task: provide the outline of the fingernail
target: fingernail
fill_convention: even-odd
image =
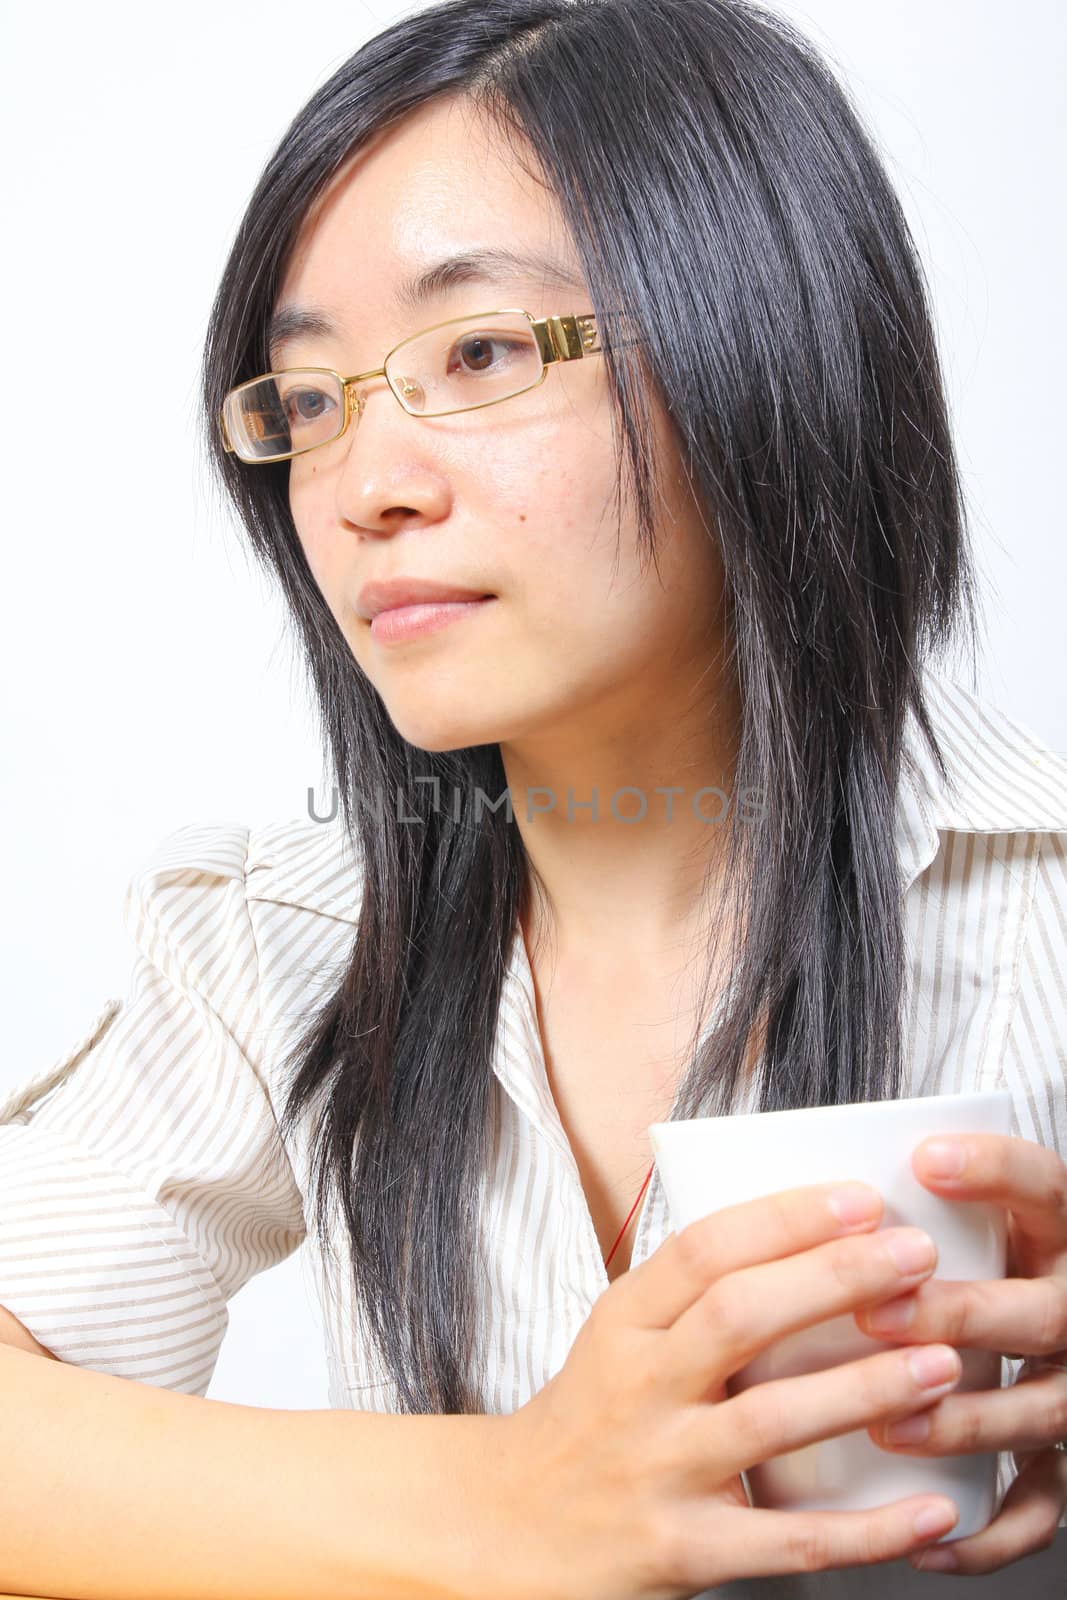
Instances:
[[[964,1168],[966,1157],[964,1147],[956,1141],[934,1140],[924,1146],[922,1154],[922,1163],[925,1170],[933,1176],[945,1178],[959,1176]]]
[[[907,1274],[919,1273],[930,1267],[936,1259],[936,1251],[932,1239],[920,1230],[909,1230],[898,1233],[887,1234],[885,1241],[886,1248],[897,1270]]]
[[[937,1546],[926,1551],[914,1559],[913,1564],[916,1570],[949,1572],[958,1570],[959,1563],[957,1558],[950,1547]]]
[[[835,1190],[827,1197],[829,1208],[838,1221],[846,1225],[855,1225],[869,1220],[879,1212],[880,1200],[875,1190],[864,1184],[857,1183],[844,1186]]]
[[[885,1303],[867,1311],[863,1319],[866,1326],[871,1332],[898,1332],[908,1327],[914,1319],[916,1307],[915,1295],[911,1294]]]
[[[955,1525],[959,1517],[959,1512],[955,1503],[949,1500],[943,1500],[923,1508],[916,1516],[914,1526],[916,1534],[920,1537],[930,1537],[947,1532]]]
[[[938,1346],[930,1346],[912,1350],[907,1358],[910,1369],[917,1382],[924,1387],[928,1388],[955,1381],[961,1373],[962,1365],[959,1355],[954,1349]]]
[[[910,1444],[921,1443],[930,1435],[930,1420],[924,1415],[915,1415],[898,1421],[888,1425],[885,1431],[886,1442],[890,1444]]]

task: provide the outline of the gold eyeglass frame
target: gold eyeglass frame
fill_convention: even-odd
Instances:
[[[419,417],[453,415],[505,402],[540,385],[552,364],[579,359],[602,351],[595,314],[561,314],[536,318],[523,308],[507,307],[496,311],[475,313],[447,319],[404,337],[386,353],[381,367],[345,378],[332,368],[303,366],[267,372],[238,385],[226,393],[219,419],[224,451],[237,454],[230,440],[225,418],[226,405],[243,390],[289,370],[326,373],[339,380],[344,398],[344,417],[337,434],[301,450],[251,461],[237,457],[245,465],[273,465],[334,442],[346,433],[352,418],[362,415],[367,396],[355,392],[357,385],[379,376],[385,377],[390,392],[408,415]],[[386,376],[386,368],[391,358],[405,345],[443,327],[465,323],[476,324],[480,318],[505,314],[523,316],[529,322],[543,364],[538,380],[508,394],[470,406],[448,408],[442,411],[428,412],[411,410]]]

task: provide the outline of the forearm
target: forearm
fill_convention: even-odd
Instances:
[[[0,1570],[0,1588],[84,1600],[317,1600],[461,1600],[507,1594],[497,1567],[495,1517],[488,1495],[506,1416],[397,1416],[335,1410],[287,1412],[203,1399],[35,1357],[0,1345]]]
[[[0,1344],[28,1351],[53,1360],[59,1359],[37,1341],[25,1326],[4,1307],[0,1305]]]

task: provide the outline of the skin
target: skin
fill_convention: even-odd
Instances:
[[[550,929],[559,967],[578,973],[592,995],[677,970],[680,952],[699,950],[707,937],[713,864],[724,831],[699,822],[685,800],[704,783],[728,792],[740,712],[736,686],[723,674],[723,577],[716,550],[685,484],[673,436],[662,409],[656,419],[663,498],[657,570],[640,561],[634,521],[609,516],[614,469],[606,372],[600,358],[556,366],[538,389],[478,413],[419,419],[405,414],[380,377],[365,385],[366,410],[341,439],[290,462],[290,505],[309,567],[358,664],[376,686],[401,736],[428,751],[498,742],[523,843],[546,894],[546,926],[523,930],[536,947]],[[350,159],[306,221],[277,299],[328,308],[342,334],[291,344],[277,365],[325,365],[347,374],[374,368],[399,339],[450,316],[520,304],[535,315],[591,310],[587,293],[565,293],[542,282],[471,283],[449,290],[412,317],[392,304],[397,279],[456,250],[478,245],[550,246],[577,270],[577,259],[553,195],[519,168],[505,145],[460,101],[423,107]],[[944,1197],[1000,1203],[1008,1213],[1009,1276],[993,1283],[928,1282],[902,1300],[915,1308],[911,1326],[893,1333],[859,1317],[863,1330],[889,1341],[943,1343],[1067,1360],[1067,1167],[1052,1151],[1022,1139],[976,1136],[962,1140],[969,1162],[957,1180],[935,1178],[916,1149],[915,1175]],[[984,1531],[936,1552],[963,1573],[987,1573],[1048,1545],[1067,1500],[1067,1459],[1046,1446],[1067,1434],[1067,1373],[1048,1372],[1003,1391],[948,1396],[923,1412],[932,1427],[927,1441],[896,1445],[871,1430],[881,1448],[936,1454],[1015,1450],[1021,1471],[998,1515]],[[386,648],[355,610],[363,583],[399,574],[435,578],[496,595],[493,605],[438,633]],[[632,827],[612,820],[606,799],[624,784],[645,790],[649,813]],[[560,798],[557,813],[526,814],[526,791],[546,785]],[[567,789],[580,801],[602,797],[599,822],[585,809],[566,820]],[[669,784],[685,791],[670,823],[655,789]]]
[[[363,670],[378,689],[402,737],[428,751],[498,742],[524,847],[545,891],[560,953],[602,951],[602,975],[667,963],[702,934],[703,872],[723,832],[676,803],[672,822],[656,786],[729,788],[739,711],[736,686],[721,673],[723,580],[717,547],[701,522],[662,407],[656,417],[664,499],[655,568],[641,562],[634,519],[612,520],[610,498],[615,479],[606,364],[598,357],[551,367],[542,386],[486,410],[430,419],[407,416],[380,378],[367,383],[363,418],[340,439],[290,462],[290,505],[311,571]],[[455,286],[412,316],[391,303],[397,279],[454,251],[476,245],[550,248],[582,275],[553,195],[519,166],[489,127],[461,100],[424,106],[348,163],[306,223],[277,299],[328,306],[348,337],[288,345],[284,364],[324,364],[347,374],[371,369],[400,338],[452,316],[518,304],[536,315],[592,310],[587,291],[563,291],[533,279]],[[378,643],[354,606],[364,581],[399,575],[426,576],[494,594],[495,603],[457,625],[399,646]],[[646,818],[632,825],[612,818],[608,799],[625,784],[642,789],[650,801]],[[546,786],[557,798],[557,810],[527,816],[527,789]],[[568,789],[579,803],[599,794],[599,821],[585,808],[567,820]],[[639,803],[632,795],[618,810],[634,817]]]

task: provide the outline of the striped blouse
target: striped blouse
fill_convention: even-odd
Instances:
[[[249,1278],[281,1261],[305,1241],[324,1321],[331,1407],[393,1411],[394,1390],[363,1334],[346,1273],[322,1258],[310,1220],[309,1153],[299,1134],[283,1145],[276,1120],[282,1097],[277,1068],[311,1002],[331,988],[347,960],[359,915],[362,873],[340,825],[298,820],[253,829],[238,823],[191,824],[167,836],[128,882],[123,915],[137,953],[126,995],[109,1000],[64,1057],[15,1088],[0,1106],[0,1301],[62,1361],[204,1396],[228,1325],[227,1302]],[[1067,1155],[1067,761],[949,677],[929,675],[929,703],[952,773],[944,786],[910,717],[893,839],[903,869],[909,973],[906,1033],[907,1094],[918,1096],[1007,1087],[1014,1102],[1013,1132]],[[526,948],[513,938],[498,1019],[493,1068],[494,1140],[482,1191],[489,1269],[482,1293],[489,1334],[481,1383],[485,1411],[518,1409],[557,1372],[608,1278],[580,1178],[547,1081]],[[637,1218],[631,1264],[647,1259],[672,1229],[657,1172]],[[1000,1459],[1001,1493],[1015,1475],[1012,1457]],[[337,1262],[348,1255],[339,1231]]]

